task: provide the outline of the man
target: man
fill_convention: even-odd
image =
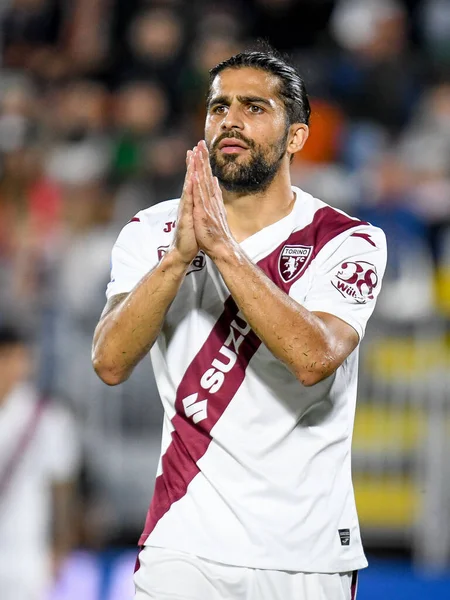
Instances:
[[[310,109],[303,82],[294,68],[270,52],[248,52],[233,57],[212,69],[204,140],[188,153],[186,179],[181,199],[164,202],[138,214],[124,227],[112,252],[112,278],[107,290],[108,302],[94,335],[93,362],[98,375],[111,386],[124,381],[149,350],[165,412],[161,457],[153,498],[141,539],[140,566],[135,576],[136,600],[152,598],[195,600],[243,599],[258,600],[349,600],[356,594],[356,571],[366,566],[352,490],[350,454],[357,381],[357,348],[378,294],[386,260],[385,236],[381,231],[330,207],[290,184],[289,164],[307,140]]]
[[[15,324],[0,324],[0,596],[2,600],[44,600],[52,581],[74,540],[74,484],[79,458],[79,451],[73,419],[65,409],[39,394],[29,378],[31,359],[31,352],[26,336]]]

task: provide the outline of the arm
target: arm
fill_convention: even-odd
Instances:
[[[77,485],[80,470],[81,451],[77,423],[71,412],[58,401],[52,401],[47,406],[43,416],[42,445],[40,451],[47,470],[49,489],[51,493],[51,543],[49,550],[53,568],[53,576],[57,577],[64,562],[73,548],[79,543],[80,525],[79,501]]]
[[[254,331],[271,352],[288,367],[304,386],[313,385],[332,374],[356,347],[359,341],[358,333],[349,325],[337,317],[326,313],[313,313],[303,307],[275,285],[262,270],[253,264],[239,248],[225,243],[215,254],[213,259],[234,299],[243,313],[247,321]]]
[[[135,367],[151,348],[159,333],[166,313],[181,285],[189,265],[182,258],[175,249],[166,254],[158,265],[140,281],[130,293],[113,296],[106,305],[94,334],[92,357],[93,366],[98,376],[109,385],[118,385],[128,378]]]
[[[213,260],[221,273],[228,288],[249,324],[268,349],[291,370],[303,385],[313,385],[332,374],[342,363],[358,344],[360,338],[354,328],[335,316],[322,312],[314,313],[303,307],[277,287],[261,270],[248,259],[229,231],[220,188],[210,169],[206,146],[202,142],[195,151],[194,201],[194,227],[199,245]]]
[[[193,202],[192,189],[192,174],[193,166],[190,160],[191,152],[188,152],[188,166],[185,183],[178,211],[176,232],[172,247],[157,266],[141,279],[131,292],[114,296],[108,302],[103,312],[94,334],[92,353],[92,360],[95,371],[102,380],[109,385],[118,385],[129,377],[135,367],[148,352],[158,336],[166,314],[182,283],[189,266],[198,251],[198,245],[194,235],[192,211]]]
[[[76,489],[75,480],[69,480],[52,482],[52,497],[53,503],[52,520],[53,530],[52,559],[54,576],[57,576],[64,561],[72,549],[77,543],[77,527],[73,524],[77,525],[76,496]]]

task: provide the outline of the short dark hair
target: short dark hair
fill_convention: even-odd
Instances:
[[[281,55],[267,44],[264,44],[263,50],[246,51],[235,55],[219,63],[209,71],[210,75],[208,97],[209,98],[212,84],[217,75],[226,69],[235,69],[249,67],[262,70],[272,74],[277,77],[280,83],[278,93],[285,106],[288,125],[299,123],[309,124],[311,109],[304,81],[295,68]]]

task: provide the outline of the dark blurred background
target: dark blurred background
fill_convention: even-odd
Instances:
[[[52,599],[123,600],[131,597],[131,574],[136,545],[150,499],[159,451],[161,411],[149,361],[142,363],[127,383],[110,389],[95,377],[89,359],[93,331],[105,302],[111,248],[122,226],[140,209],[179,195],[185,172],[185,152],[202,138],[208,69],[262,37],[289,54],[306,81],[312,104],[311,136],[292,166],[293,183],[339,208],[384,228],[388,238],[389,258],[384,288],[362,347],[359,402],[354,439],[354,481],[364,541],[373,567],[361,576],[360,598],[450,598],[450,337],[450,0],[231,0],[221,3],[205,0],[0,0],[0,323],[19,323],[31,334],[34,363],[32,382],[38,392],[51,395],[74,416],[82,454],[76,477],[76,515],[72,522],[74,549],[59,572]]]

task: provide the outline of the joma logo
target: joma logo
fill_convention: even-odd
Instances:
[[[167,233],[170,233],[176,226],[176,221],[172,221],[170,222],[166,222],[163,231]]]

